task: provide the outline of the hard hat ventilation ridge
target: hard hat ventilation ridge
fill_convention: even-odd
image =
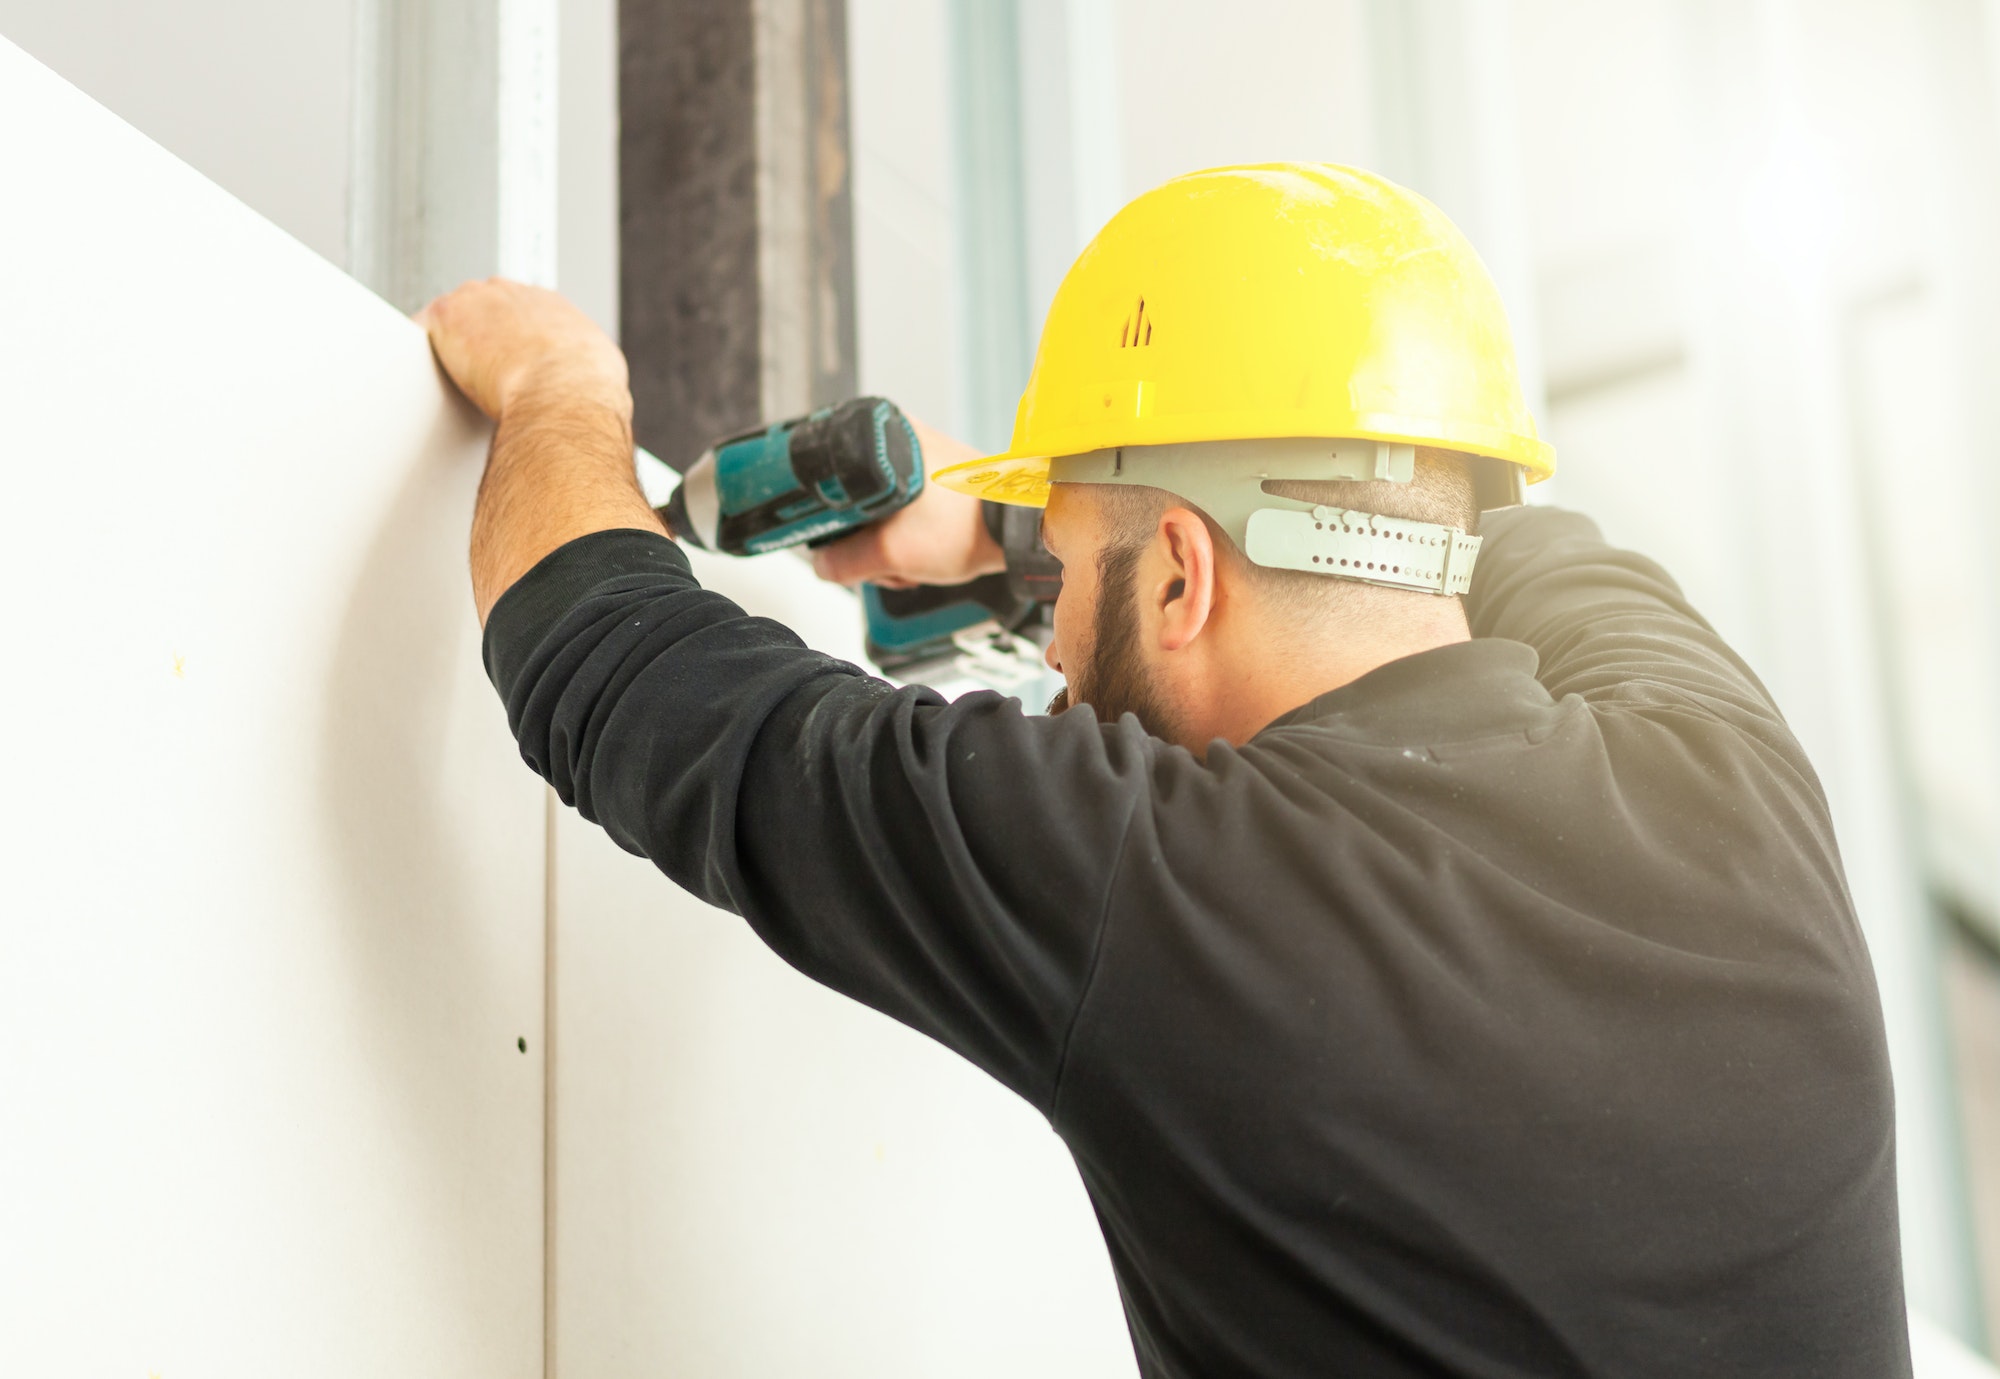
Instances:
[[[1149,346],[1154,322],[1147,316],[1144,295],[1139,297],[1135,314],[1127,317],[1121,331],[1120,348]]]

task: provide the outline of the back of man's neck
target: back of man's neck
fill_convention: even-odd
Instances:
[[[1403,616],[1344,627],[1332,620],[1321,630],[1299,628],[1272,635],[1268,655],[1256,658],[1255,674],[1244,679],[1239,701],[1227,715],[1227,725],[1219,735],[1238,746],[1276,719],[1383,666],[1429,650],[1470,640],[1469,629],[1459,599],[1439,599],[1431,606],[1399,611]]]

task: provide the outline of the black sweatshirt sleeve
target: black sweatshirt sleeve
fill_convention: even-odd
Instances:
[[[767,944],[803,972],[941,1040],[1047,1111],[1070,1023],[1084,993],[1124,832],[1147,793],[1152,744],[1133,726],[1102,729],[1084,712],[1029,718],[1017,701],[984,692],[950,703],[922,687],[898,688],[803,645],[791,631],[699,586],[678,546],[655,534],[626,529],[583,536],[548,556],[495,604],[485,635],[485,660],[527,762],[585,817],[703,900],[744,916]]]
[[[1751,728],[1782,724],[1771,696],[1747,665],[1685,600],[1676,582],[1654,561],[1607,544],[1590,518],[1560,509],[1524,507],[1487,514],[1482,523],[1484,542],[1465,605],[1474,636],[1516,639],[1535,649],[1541,662],[1538,677],[1554,697],[1574,694],[1601,705],[1616,701],[1639,706],[1683,706]]]

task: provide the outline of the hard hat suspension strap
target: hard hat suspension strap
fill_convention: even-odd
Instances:
[[[1272,508],[1259,509],[1250,517],[1245,554],[1262,566],[1297,570],[1444,595],[1462,595],[1468,590],[1481,539],[1452,527],[1323,506],[1306,513]]]
[[[1385,480],[1407,484],[1414,476],[1414,446],[1387,442],[1299,438],[1185,443],[1104,450],[1050,460],[1050,482],[1101,483],[1156,487],[1186,499],[1213,519],[1251,560],[1261,565],[1445,595],[1465,593],[1482,539],[1454,527],[1320,505],[1264,491],[1269,481]]]

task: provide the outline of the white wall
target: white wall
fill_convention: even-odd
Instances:
[[[1362,7],[1351,0],[1248,0],[1220,10],[1203,0],[1122,0],[1117,6],[1119,112],[1124,201],[1180,173],[1223,164],[1282,160],[1367,162],[1373,145]]]
[[[11,40],[333,263],[345,262],[353,0],[175,0],[171,3],[133,3],[129,0],[0,0],[0,36]]]
[[[541,810],[480,667],[462,551],[485,431],[439,379],[420,330],[6,43],[0,43],[0,181],[13,199],[0,228],[0,402],[8,457],[9,538],[0,545],[0,613],[14,641],[0,706],[16,725],[0,855],[7,881],[0,959],[0,1370],[10,1374],[352,1375],[402,1372],[523,1379],[540,1371],[542,1032]]]
[[[940,429],[962,435],[968,416],[960,361],[962,332],[953,177],[953,96],[948,79],[946,5],[938,0],[852,0],[849,6],[850,128],[853,168],[859,374],[863,391],[884,393]]]
[[[618,328],[619,293],[618,158],[617,131],[618,109],[617,0],[559,0],[558,165],[557,285],[562,292],[616,338]]]

